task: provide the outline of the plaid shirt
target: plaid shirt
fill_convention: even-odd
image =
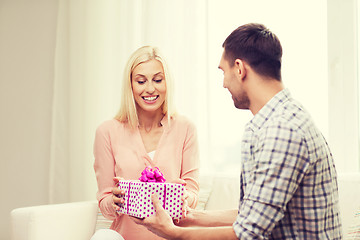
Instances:
[[[233,225],[234,231],[239,239],[332,239],[342,239],[341,223],[338,204],[338,190],[336,172],[331,152],[324,138],[302,106],[291,98],[289,91],[285,89],[272,98],[254,117],[246,126],[242,146],[242,161],[240,199],[238,216]]]

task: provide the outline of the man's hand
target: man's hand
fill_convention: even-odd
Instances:
[[[142,219],[134,218],[136,217],[131,217],[134,222],[141,225],[145,226],[148,230],[161,237],[168,239],[173,239],[175,234],[175,231],[177,227],[173,224],[173,222],[171,218],[168,214],[163,208],[161,204],[157,195],[156,194],[151,196],[155,211],[155,214],[147,218]]]
[[[204,211],[197,210],[187,207],[186,214],[186,218],[185,215],[182,219],[174,221],[175,225],[181,227],[198,226],[199,223],[197,221],[197,216],[202,215]]]
[[[150,231],[163,238],[172,240],[183,239],[192,240],[205,239],[214,240],[212,239],[236,240],[237,238],[235,233],[231,225],[227,223],[229,216],[224,216],[223,212],[231,217],[235,213],[236,216],[237,211],[233,212],[232,210],[228,211],[218,211],[214,214],[215,222],[211,222],[214,220],[207,218],[213,216],[199,211],[189,212],[188,219],[182,224],[186,225],[190,222],[199,222],[198,226],[204,226],[202,227],[197,227],[183,228],[174,225],[171,218],[163,208],[157,195],[152,195],[152,200],[156,214],[144,219],[140,219],[133,217],[132,218],[135,223],[145,226]],[[198,216],[192,216],[193,214],[201,216],[200,223],[196,217]]]

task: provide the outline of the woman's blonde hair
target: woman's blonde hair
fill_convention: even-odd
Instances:
[[[172,78],[165,60],[158,48],[151,46],[145,46],[136,50],[130,57],[125,67],[121,92],[121,103],[120,108],[115,118],[121,122],[128,123],[132,128],[136,128],[138,125],[138,117],[134,98],[133,94],[131,81],[132,73],[135,67],[142,63],[146,62],[150,60],[155,59],[162,63],[163,68],[165,77],[166,87],[166,94],[164,103],[162,107],[163,114],[167,115],[168,120],[175,114],[175,110],[173,104],[173,83]]]

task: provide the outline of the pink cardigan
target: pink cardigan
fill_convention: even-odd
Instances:
[[[161,239],[141,226],[137,225],[126,215],[122,215],[115,220],[115,213],[111,205],[112,201],[112,195],[111,191],[114,185],[113,176],[123,177],[125,179],[138,179],[145,166],[158,167],[163,174],[167,182],[180,178],[186,180],[186,188],[190,195],[188,199],[189,206],[193,208],[197,205],[197,201],[199,188],[198,184],[199,166],[199,158],[197,137],[195,126],[183,116],[177,115],[171,119],[169,124],[166,115],[161,122],[165,129],[156,150],[153,161],[148,155],[145,149],[139,130],[132,130],[125,124],[114,119],[106,121],[98,127],[95,138],[94,149],[94,154],[95,158],[94,167],[97,179],[98,187],[97,197],[100,209],[104,216],[109,219],[114,220],[112,224],[111,229],[118,231],[126,240],[137,239]]]

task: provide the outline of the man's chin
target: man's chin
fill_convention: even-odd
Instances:
[[[249,105],[247,104],[241,104],[234,102],[234,106],[238,109],[245,110],[249,110]]]

